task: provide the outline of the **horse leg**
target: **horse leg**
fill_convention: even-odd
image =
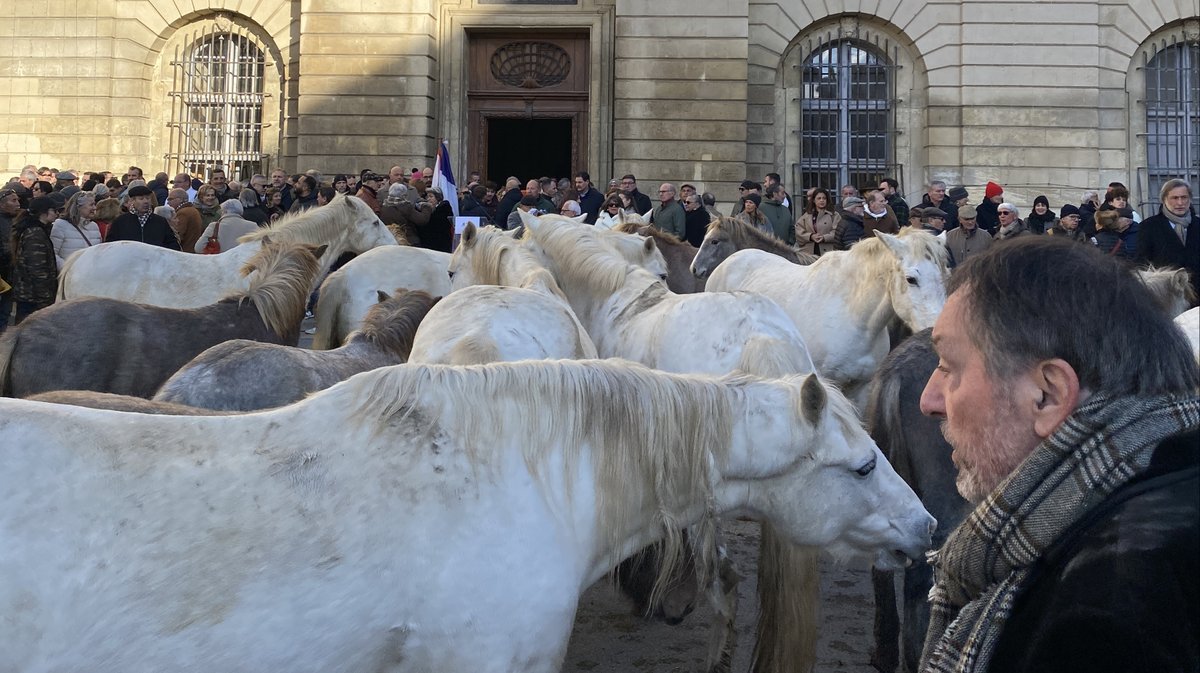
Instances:
[[[895,673],[899,664],[899,643],[900,629],[898,609],[895,593],[895,574],[890,571],[882,571],[872,568],[872,576],[875,604],[874,631],[874,646],[870,664],[881,673]]]
[[[901,643],[903,661],[906,671],[913,673],[917,671],[928,627],[930,615],[928,599],[928,595],[933,583],[932,567],[926,563],[915,563],[904,573],[904,593],[903,598],[904,606],[903,635]]]
[[[809,673],[815,665],[820,597],[818,565],[819,551],[789,544],[780,538],[769,524],[763,523],[762,528],[758,566],[758,590],[760,605],[760,615],[756,628],[757,637],[752,658],[752,672],[757,673]]]
[[[738,606],[738,596],[737,589],[741,579],[737,572],[733,562],[728,556],[724,547],[719,545],[717,552],[719,560],[717,576],[713,578],[710,588],[709,601],[714,608],[713,629],[709,647],[707,673],[731,673],[733,654],[736,647],[736,617]]]

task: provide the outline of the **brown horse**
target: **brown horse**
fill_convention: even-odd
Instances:
[[[0,339],[0,395],[23,397],[54,390],[84,390],[150,397],[172,373],[205,349],[229,339],[244,338],[273,343],[297,345],[306,301],[322,268],[318,259],[326,248],[294,243],[273,243],[265,239],[262,249],[247,261],[241,272],[245,275],[255,273],[246,292],[233,294],[212,305],[194,309],[173,309],[102,298],[87,297],[60,302],[35,314]]]
[[[690,268],[691,272],[698,278],[706,279],[718,265],[735,252],[744,249],[757,249],[772,253],[796,264],[807,265],[815,261],[817,257],[800,252],[782,241],[743,222],[732,218],[723,217],[711,221],[701,246]]]
[[[642,224],[640,218],[636,220],[627,220],[613,227],[614,231],[636,234],[652,238],[666,260],[668,268],[667,284],[670,290],[678,294],[696,293],[704,290],[705,280],[695,277],[690,268],[693,260],[698,252],[697,248],[669,233],[660,230],[650,225]]]

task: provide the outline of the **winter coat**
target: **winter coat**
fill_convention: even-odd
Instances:
[[[258,226],[255,222],[233,215],[225,215],[215,223],[208,225],[198,239],[193,244],[192,251],[202,254],[209,238],[213,236],[215,230],[221,253],[227,251],[237,246],[239,237],[258,230]]]
[[[970,256],[979,254],[990,247],[993,241],[992,236],[985,231],[977,227],[968,232],[965,227],[961,226],[945,233],[945,243],[949,256],[949,266],[954,267],[961,264]]]
[[[998,212],[999,204],[993,202],[990,200],[986,199],[976,207],[977,219],[977,226],[991,234],[995,237],[1000,227]],[[957,224],[957,214],[953,213],[955,217],[955,221]]]
[[[599,211],[605,199],[603,195],[595,189],[589,187],[585,194],[580,194],[576,200],[579,202],[582,214],[586,215],[585,220],[588,224],[595,224],[598,217]]]
[[[685,240],[692,245],[698,248],[702,243],[712,217],[702,206],[692,211],[685,210]]]
[[[420,236],[418,232],[418,227],[427,225],[433,210],[426,205],[421,208],[415,207],[413,203],[406,200],[402,200],[394,205],[386,205],[381,207],[380,218],[385,224],[397,226],[408,241],[410,245],[417,247],[420,243]]]
[[[261,227],[265,226],[268,222],[268,214],[265,208],[259,205],[244,208],[243,219],[249,220]]]
[[[505,192],[496,209],[494,220],[496,222],[507,222],[509,216],[519,203],[522,197],[521,189],[515,188]]]
[[[945,223],[943,230],[948,231],[959,226],[958,217],[958,207],[948,198],[944,198],[938,208],[946,213]],[[923,198],[920,207],[924,208],[935,207],[927,193]]]
[[[204,229],[199,211],[190,203],[184,203],[176,212],[174,228],[176,235],[179,240],[181,252],[192,252]]]
[[[1200,217],[1194,212],[1189,213],[1190,222],[1186,232],[1186,241],[1181,241],[1172,224],[1163,214],[1161,208],[1159,214],[1150,217],[1140,223],[1137,236],[1135,257],[1139,263],[1160,266],[1174,266],[1187,269],[1190,273],[1192,286],[1200,295]]]
[[[646,195],[635,188],[635,189],[629,196],[637,212],[641,214],[651,211],[651,209],[655,207],[649,196]]]
[[[479,217],[481,225],[486,225],[491,224],[491,219],[487,210],[468,192],[460,202],[460,216],[465,217]]]
[[[811,213],[806,212],[802,214],[796,225],[796,239],[802,252],[819,256],[824,251],[835,249],[833,234],[839,224],[841,216],[834,212],[828,210],[818,211],[815,218]],[[819,243],[814,242],[811,237],[815,234],[820,234],[824,240]]]
[[[452,249],[453,235],[453,212],[449,201],[442,200],[433,210],[425,225],[416,225],[417,234],[420,241],[420,247],[450,253]]]
[[[125,213],[114,220],[108,233],[107,241],[132,240],[180,251],[179,241],[165,218],[154,214],[149,214],[145,226],[141,225],[137,216],[132,213]]]
[[[213,222],[217,221],[221,216],[219,204],[210,207],[204,206],[196,202],[194,206],[199,214],[202,227],[206,227]]]
[[[782,203],[763,198],[760,209],[771,225],[773,236],[789,245],[795,245],[795,234],[791,212]]]
[[[685,238],[686,230],[685,220],[686,216],[683,208],[676,200],[672,200],[666,204],[660,204],[654,207],[651,218],[651,222],[655,228],[675,236],[681,240]]]
[[[1073,231],[1069,231],[1061,226],[1061,221],[1056,221],[1054,225],[1046,231],[1047,235],[1062,236],[1068,238],[1068,240],[1074,240],[1080,242],[1085,242],[1088,240],[1084,233],[1082,226],[1077,226]]]
[[[54,303],[58,281],[58,267],[50,234],[50,224],[43,225],[35,216],[27,215],[18,219],[13,226],[13,261],[12,278],[5,279],[13,286],[12,297],[13,301],[31,303],[38,309]]]
[[[897,217],[892,211],[890,207],[885,204],[885,211],[882,217],[878,218],[874,217],[870,212],[864,211],[864,216],[863,220],[864,226],[864,238],[874,238],[874,231],[880,231],[894,235],[899,233],[899,226]]]
[[[887,199],[887,204],[891,209],[898,223],[908,224],[909,216],[910,209],[906,201],[897,192]]]
[[[1149,469],[1108,496],[1076,528],[1055,543],[1032,568],[1033,578],[1016,599],[998,642],[988,670],[1007,673],[1051,671],[1067,673],[1113,673],[1135,671],[1179,673],[1200,671],[1200,572],[1196,572],[1200,551],[1200,434],[1192,433],[1164,440],[1155,451]]]
[[[1044,215],[1040,216],[1036,213],[1031,211],[1025,219],[1027,225],[1032,233],[1039,235],[1043,234],[1052,229],[1057,223],[1058,219],[1050,210]]]
[[[13,225],[13,218],[0,212],[0,277],[11,284],[13,264],[13,252],[11,248],[12,243]],[[8,316],[3,316],[0,320],[6,319]],[[4,323],[0,323],[1,328]]]
[[[862,239],[865,229],[862,218],[852,212],[842,211],[840,220],[834,232],[834,246],[836,250],[847,250],[855,243]]]
[[[66,219],[59,218],[52,224],[50,233],[51,239],[55,251],[57,264],[60,269],[72,253],[92,246],[102,242],[101,232],[95,222],[89,220],[84,222],[78,228]]]
[[[997,228],[996,232],[992,237],[997,242],[1006,240],[1010,240],[1020,236],[1033,235],[1024,221],[1020,219],[1016,219],[1013,224],[1007,232],[1001,228]],[[984,229],[980,224],[979,229]]]
[[[760,231],[770,236],[774,237],[774,232],[773,228],[761,210],[757,211],[753,219],[749,214],[743,210],[734,217],[735,220],[756,228]]]

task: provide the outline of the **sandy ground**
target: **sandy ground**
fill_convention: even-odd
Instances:
[[[582,596],[568,655],[562,670],[566,673],[585,671],[592,673],[696,673],[704,671],[711,612],[702,604],[678,627],[647,621],[631,614],[630,604],[606,581],[600,581]],[[869,570],[864,564],[858,567],[839,567],[829,562],[822,562],[822,609],[817,671],[821,673],[876,673],[869,664],[874,607]],[[755,574],[759,531],[756,523],[734,522],[725,524],[727,546],[744,580],[739,584],[738,643],[732,671],[742,673],[748,670],[757,608]]]

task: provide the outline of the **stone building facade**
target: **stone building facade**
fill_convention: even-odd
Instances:
[[[401,0],[393,3],[338,0],[55,0],[43,16],[24,18],[13,0],[4,0],[6,19],[0,23],[0,155],[10,176],[27,163],[83,170],[139,165],[148,172],[196,170],[221,162],[238,174],[277,167],[330,173],[429,165],[439,137],[448,141],[457,173],[476,169],[499,181],[510,172],[526,177],[587,169],[598,183],[631,171],[646,185],[685,181],[728,198],[739,180],[776,170],[789,188],[876,183],[881,174],[898,177],[911,201],[931,178],[968,186],[975,202],[986,180],[1000,181],[1017,204],[1045,192],[1056,205],[1116,179],[1129,185],[1137,203],[1153,200],[1155,184],[1180,175],[1200,187],[1200,12],[1196,0],[634,0]]]

